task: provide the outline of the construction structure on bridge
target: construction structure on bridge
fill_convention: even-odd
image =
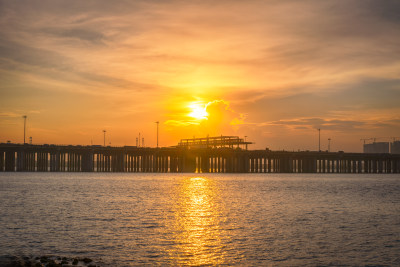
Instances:
[[[214,148],[235,148],[248,149],[248,145],[253,144],[252,142],[248,142],[245,140],[236,136],[224,136],[220,136],[212,137],[199,138],[185,139],[181,139],[179,143],[178,142],[178,147],[183,148],[195,149]]]

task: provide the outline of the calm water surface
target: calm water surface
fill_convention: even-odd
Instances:
[[[34,173],[1,173],[0,178],[0,255],[57,255],[71,257],[89,257],[108,266],[174,265],[231,265],[260,266],[339,265],[360,266],[369,265],[400,266],[400,175],[267,174],[170,174]]]

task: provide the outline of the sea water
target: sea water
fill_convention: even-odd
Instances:
[[[31,256],[54,255],[70,257],[89,257],[104,266],[181,265],[186,266],[217,265],[268,266],[272,265],[295,266],[338,265],[361,266],[369,265],[400,266],[400,175],[322,174],[176,174],[112,173],[0,173],[0,255],[27,255]]]

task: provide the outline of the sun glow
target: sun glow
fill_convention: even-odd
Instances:
[[[189,107],[191,111],[188,115],[189,116],[195,119],[200,120],[207,119],[209,115],[206,110],[206,106],[203,104],[196,102],[192,103],[187,107]]]

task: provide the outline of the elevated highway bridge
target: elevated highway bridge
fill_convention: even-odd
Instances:
[[[309,151],[296,152],[261,150],[247,150],[239,147],[227,146],[211,147],[203,146],[202,142],[199,146],[180,146],[167,148],[123,147],[81,146],[41,145],[2,143],[0,147],[0,171],[13,172],[17,171],[40,172],[157,172],[216,173],[400,173],[400,154],[377,154]]]

